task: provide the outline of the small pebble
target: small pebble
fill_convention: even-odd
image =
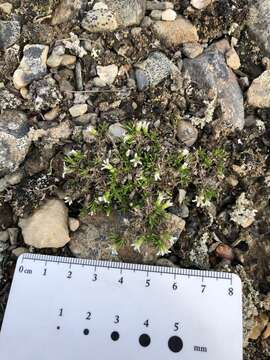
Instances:
[[[241,64],[240,59],[237,53],[234,48],[231,48],[228,52],[227,51],[225,55],[226,57],[226,62],[228,66],[234,70],[236,70],[240,68]]]
[[[28,253],[29,251],[27,248],[23,247],[19,247],[17,248],[12,250],[12,254],[16,256],[17,257],[18,257],[23,254]]]
[[[161,20],[162,19],[164,21],[174,21],[176,19],[177,15],[177,14],[174,10],[170,9],[168,9],[162,12]]]
[[[81,62],[79,61],[76,62],[75,71],[76,87],[77,90],[79,91],[83,90],[83,86],[82,69]]]
[[[191,5],[195,8],[200,10],[205,8],[209,5],[210,5],[213,0],[191,0]]]
[[[223,244],[219,244],[216,249],[215,252],[218,257],[228,260],[232,261],[234,258],[234,254],[233,250],[229,245]]]
[[[12,245],[16,245],[17,243],[18,236],[19,232],[19,229],[17,228],[8,228],[7,230],[9,234],[10,244]]]
[[[67,54],[66,54],[64,55],[63,55],[61,63],[62,66],[66,66],[75,64],[76,62],[76,58],[77,60],[76,56]]]
[[[126,130],[120,123],[116,123],[111,125],[110,126],[108,130],[108,136],[112,138],[113,140],[117,141],[121,139],[123,139],[126,134]]]
[[[77,104],[79,105],[75,105],[70,108],[69,111],[72,117],[77,117],[82,115],[86,113],[88,108],[87,104]]]
[[[104,66],[99,66],[99,65],[96,67],[98,76],[104,83],[108,85],[112,85],[115,80],[118,73],[118,66],[114,65],[116,64],[110,64],[112,65]]]
[[[54,120],[58,117],[60,110],[60,109],[57,105],[56,107],[52,109],[46,113],[44,115],[45,120],[49,121],[53,121]]]
[[[161,20],[162,16],[162,11],[160,10],[152,10],[150,14],[150,17],[154,20]]]
[[[9,238],[9,234],[7,230],[5,231],[0,231],[0,242],[7,242]]]
[[[68,223],[70,231],[74,232],[78,229],[80,225],[80,221],[78,219],[70,217]]]
[[[191,122],[183,120],[181,120],[178,124],[177,129],[177,133],[178,139],[182,141],[185,145],[190,146],[192,146],[196,141],[198,137],[198,130],[193,126]]]
[[[152,23],[152,19],[148,16],[145,16],[140,25],[142,28],[146,28],[150,27]]]

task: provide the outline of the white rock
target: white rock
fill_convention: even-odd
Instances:
[[[9,15],[11,13],[13,6],[11,3],[6,2],[1,4],[0,5],[0,10],[1,10],[5,13]]]
[[[106,82],[100,78],[99,77],[95,77],[93,80],[93,82],[94,86],[99,87],[104,87],[106,86]]]
[[[112,65],[104,66],[97,66],[97,74],[101,80],[105,82],[108,85],[112,85],[115,80],[118,73],[118,66],[114,65],[116,64],[110,64]]]
[[[0,231],[0,242],[7,242],[9,238],[9,234],[8,231]]]
[[[19,224],[22,230],[22,233],[25,244],[33,246],[36,248],[57,248],[65,246],[70,240],[68,229],[68,211],[63,201],[56,199],[48,200],[31,215],[28,218],[20,219]]]
[[[170,9],[168,9],[162,12],[162,17],[161,15],[162,20],[167,21],[174,21],[176,19],[177,15],[177,14],[174,10]]]
[[[54,53],[53,53],[48,57],[47,64],[48,66],[52,68],[54,68],[59,67],[62,61],[63,57],[63,55],[58,55]]]
[[[69,220],[69,227],[70,231],[74,232],[78,229],[80,225],[80,221],[78,219],[70,217]]]
[[[87,104],[79,104],[72,106],[69,110],[69,111],[72,117],[77,117],[83,115],[87,112],[88,106],[87,108]]]
[[[205,8],[213,2],[215,0],[191,0],[191,5],[195,8],[200,10]]]
[[[107,4],[106,4],[102,2],[98,2],[94,4],[93,9],[93,10],[106,9],[107,11],[108,7]]]

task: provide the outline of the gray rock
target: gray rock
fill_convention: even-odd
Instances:
[[[51,21],[52,25],[57,25],[68,22],[69,21],[75,17],[79,12],[82,6],[82,0],[61,0],[61,1],[55,10]]]
[[[18,236],[19,232],[19,229],[17,228],[8,228],[8,231],[7,229],[9,236],[10,244],[12,245],[16,245],[17,243]]]
[[[108,134],[113,140],[117,141],[123,139],[127,132],[126,131],[124,127],[119,123],[111,124],[108,130]]]
[[[0,90],[0,108],[1,110],[10,109],[15,109],[19,106],[21,105],[21,99],[17,97],[7,89],[4,88]]]
[[[23,57],[18,68],[14,73],[13,78],[14,85],[16,89],[20,89],[30,84],[33,80],[37,80],[41,78],[46,75],[47,71],[47,67],[46,65],[49,47],[44,45],[35,44],[33,45],[25,45],[23,53]]]
[[[192,59],[202,54],[203,52],[203,46],[198,43],[194,42],[196,43],[189,43],[183,44],[183,48],[182,50],[184,55],[187,57]]]
[[[28,152],[31,142],[28,136],[29,128],[26,115],[24,113],[16,111],[4,111],[0,116],[0,176],[6,175],[7,173],[15,171],[24,160]]]
[[[136,70],[135,72],[138,90],[141,91],[149,87],[154,87],[167,77],[172,73],[172,63],[167,57],[167,56],[160,52],[152,52],[146,60],[141,63],[136,65]]]
[[[270,107],[270,70],[265,70],[259,77],[254,80],[253,81],[247,92],[247,101],[249,105],[259,108],[266,108]]]
[[[248,22],[248,30],[251,36],[257,41],[260,46],[264,51],[266,56],[270,56],[270,4],[269,0],[256,0],[252,5],[250,10],[250,14]]]
[[[20,23],[17,21],[4,21],[0,20],[0,49],[6,49],[13,45],[19,38],[20,36]]]
[[[236,77],[232,70],[227,65],[225,59],[225,53],[231,47],[225,39],[209,47],[208,50],[198,57],[194,59],[184,59],[183,64],[184,75],[196,84],[199,88],[209,90],[215,93],[222,110],[222,124],[228,130],[243,129],[244,125],[244,108],[242,91],[241,90]]]
[[[86,30],[90,32],[94,32],[113,31],[119,28],[123,28],[134,25],[138,25],[144,17],[146,1],[144,0],[103,0],[102,2],[107,5],[108,9],[104,8],[100,8],[89,11],[86,15],[82,21],[82,27]]]
[[[74,256],[85,258],[89,258],[99,260],[110,260],[117,259],[117,255],[113,249],[110,237],[111,233],[121,233],[125,227],[124,217],[116,214],[109,216],[103,215],[91,216],[87,216],[81,219],[81,226],[76,232],[71,234],[71,240],[69,244],[69,247]]]
[[[192,146],[196,141],[198,137],[198,131],[195,126],[193,126],[191,122],[183,120],[180,120],[177,127],[177,133],[178,139],[182,141],[185,145],[190,146]]]
[[[172,2],[164,1],[146,1],[146,6],[147,10],[161,10],[172,9],[174,8],[174,4]]]

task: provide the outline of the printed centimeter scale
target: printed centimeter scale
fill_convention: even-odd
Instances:
[[[220,360],[226,360],[229,353],[225,345],[237,339],[237,343],[230,350],[231,360],[241,360],[241,285],[238,277],[231,273],[174,268],[146,265],[67,258],[35,254],[24,254],[18,260],[2,331],[2,342],[3,360],[8,360],[12,354],[12,360],[35,360],[24,346],[24,340],[18,335],[28,327],[35,328],[42,324],[42,331],[34,335],[36,347],[42,347],[49,333],[55,343],[54,351],[67,360],[73,360],[69,343],[70,337],[75,341],[78,360],[84,359],[86,348],[90,346],[95,355],[104,358],[123,360],[129,355],[131,350],[135,351],[130,359],[136,359],[136,348],[142,360],[148,359],[151,353],[158,360],[169,359],[180,351],[183,360],[189,360],[192,355],[207,353],[208,360],[215,360],[221,352]],[[5,341],[9,338],[17,338],[18,347],[15,349]],[[40,360],[45,360],[51,355],[48,347]],[[220,313],[220,306],[225,308],[227,312]],[[230,333],[228,329],[233,325],[234,330]],[[12,325],[16,319],[16,331]],[[220,321],[216,322],[217,315]],[[30,312],[32,316],[29,321]]]

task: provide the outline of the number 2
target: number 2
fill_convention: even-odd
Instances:
[[[72,271],[68,271],[68,273],[67,278],[70,279],[72,278]]]
[[[86,320],[90,320],[91,318],[91,312],[87,312],[86,315]]]

